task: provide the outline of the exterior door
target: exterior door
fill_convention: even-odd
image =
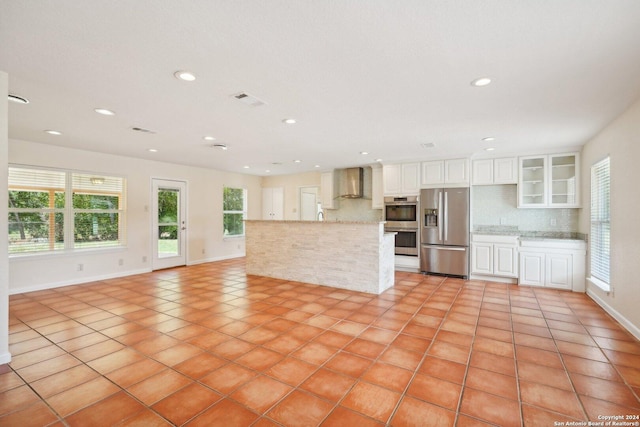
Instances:
[[[153,189],[153,256],[152,269],[155,270],[186,265],[186,240],[187,236],[186,229],[186,182],[180,181],[153,179],[152,185]]]

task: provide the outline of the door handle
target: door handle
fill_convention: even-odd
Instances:
[[[445,217],[444,224],[444,241],[448,240],[448,192],[444,191],[444,219]]]
[[[444,225],[442,221],[443,208],[442,197],[442,192],[438,192],[438,225],[439,241],[443,241],[443,227]]]

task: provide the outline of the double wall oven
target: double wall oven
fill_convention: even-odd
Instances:
[[[419,216],[418,211],[419,205],[417,196],[409,196],[405,197],[385,197],[384,202],[384,208],[385,232],[396,232],[395,241],[395,255],[401,255],[418,256],[420,243],[419,234]]]

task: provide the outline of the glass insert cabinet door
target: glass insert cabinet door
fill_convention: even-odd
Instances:
[[[538,207],[557,208],[580,207],[579,162],[579,153],[564,153],[547,155],[520,157],[520,163],[518,189],[518,207],[534,208]]]
[[[546,181],[547,183],[546,156],[528,157],[520,159],[519,207],[542,207],[547,204]]]
[[[550,189],[550,205],[577,205],[578,201],[577,194],[577,162],[576,155],[572,154],[566,155],[556,155],[550,156]]]

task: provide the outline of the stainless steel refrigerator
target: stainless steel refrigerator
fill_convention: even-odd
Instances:
[[[422,189],[420,197],[421,231],[420,235],[421,239],[420,267],[422,272],[468,277],[469,267],[469,243],[470,239],[469,228],[469,188],[442,188],[438,189]]]

